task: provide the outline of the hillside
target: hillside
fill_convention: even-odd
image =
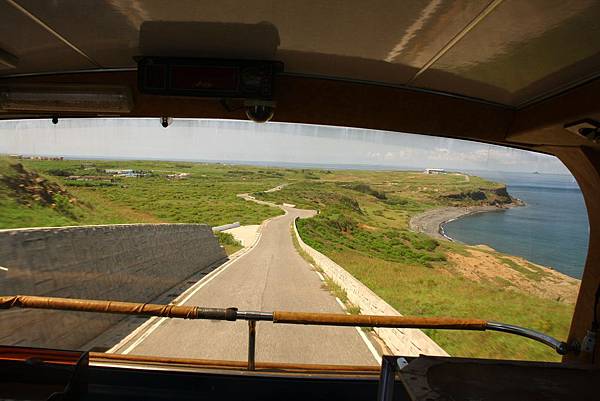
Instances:
[[[319,181],[291,184],[276,192],[254,194],[257,198],[277,202],[289,202],[301,207],[320,210],[316,217],[298,221],[299,232],[306,243],[333,259],[402,313],[412,315],[472,317],[508,322],[536,329],[560,338],[566,338],[579,285],[579,281],[542,266],[536,265],[522,258],[506,255],[484,246],[476,247],[435,239],[408,229],[411,217],[436,208],[451,206],[479,206],[521,204],[509,196],[504,185],[487,181],[478,177],[459,175],[429,175],[407,172],[358,172],[337,172],[323,176]],[[530,341],[497,333],[479,333],[440,331],[428,331],[429,335],[452,355],[500,358],[560,360],[559,356],[548,348]]]
[[[486,247],[473,247],[436,239],[410,230],[409,221],[415,215],[442,207],[454,206],[509,205],[514,203],[503,184],[461,174],[426,175],[419,172],[336,171],[309,169],[289,169],[198,163],[139,161],[10,160],[0,158],[0,228],[148,222],[204,223],[219,225],[239,221],[243,224],[258,224],[268,218],[281,214],[282,210],[242,200],[235,194],[252,193],[256,198],[279,203],[295,203],[297,207],[320,210],[316,217],[299,221],[299,230],[305,242],[332,258],[403,314],[438,316],[474,317],[511,323],[533,328],[560,338],[566,338],[579,282],[546,268],[517,257],[502,254]],[[497,333],[481,333],[429,331],[429,335],[452,355],[501,358],[559,360],[551,350],[532,341]],[[219,238],[230,253],[239,248],[227,235]],[[266,191],[281,184],[281,191]]]
[[[268,171],[260,172],[250,169],[219,165],[139,161],[133,162],[92,161],[20,160],[0,158],[0,228],[77,225],[172,222],[177,223],[205,223],[215,226],[239,221],[243,224],[258,224],[268,218],[282,213],[280,209],[245,202],[235,195],[240,192],[250,192],[269,188],[279,183],[280,177]],[[219,239],[230,254],[241,247],[228,234],[220,234]],[[139,177],[115,177],[113,173],[105,172],[117,169],[130,169],[144,173]],[[168,179],[167,175],[190,174],[184,178]]]

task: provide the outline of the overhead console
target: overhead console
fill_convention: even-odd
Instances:
[[[283,71],[283,63],[274,61],[236,60],[229,60],[189,58],[142,57],[138,62],[138,82],[140,93],[171,96],[183,96],[272,100],[275,74]]]
[[[192,58],[145,57],[138,59],[138,86],[141,93],[153,95],[202,97],[228,99],[243,99],[248,118],[256,122],[267,122],[273,117],[275,104],[273,100],[275,75],[283,71],[283,63],[275,61],[239,60]]]

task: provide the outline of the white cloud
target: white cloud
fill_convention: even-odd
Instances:
[[[450,169],[483,169],[517,171],[566,172],[564,165],[551,156],[493,145],[438,137],[360,129],[281,123],[256,124],[244,121],[176,119],[173,125],[166,130],[161,127],[158,119],[64,119],[54,126],[47,120],[0,121],[0,152],[9,153],[59,155],[81,157],[109,157],[209,160],[257,161],[340,164],[370,164],[404,167],[428,167],[435,166]]]

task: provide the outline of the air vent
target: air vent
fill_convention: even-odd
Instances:
[[[590,119],[584,119],[565,125],[565,129],[571,132],[587,139],[595,143],[600,143],[600,122]]]

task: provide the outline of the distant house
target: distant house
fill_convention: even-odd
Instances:
[[[8,157],[12,158],[30,160],[43,160],[62,161],[64,158],[61,156],[33,156],[15,155],[11,155]]]
[[[118,175],[133,174],[133,169],[107,169],[106,168],[105,173],[109,174]]]
[[[426,174],[444,174],[446,173],[445,169],[437,168],[428,168],[423,172]]]
[[[147,173],[140,171],[136,171],[132,169],[106,169],[105,172],[106,174],[110,174],[115,177],[141,177],[145,175],[147,175]]]

